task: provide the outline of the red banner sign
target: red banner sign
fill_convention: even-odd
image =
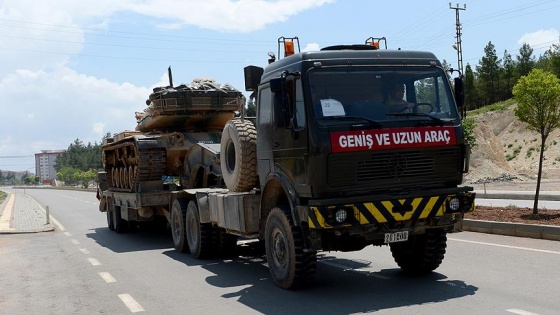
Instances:
[[[348,152],[387,149],[427,147],[456,145],[456,137],[454,128],[449,126],[444,127],[428,127],[406,128],[378,129],[373,130],[351,131],[331,132],[330,134],[332,149],[332,153],[341,152]]]

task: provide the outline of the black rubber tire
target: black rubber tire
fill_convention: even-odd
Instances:
[[[219,237],[219,253],[221,257],[228,257],[235,256],[237,253],[237,242],[238,238],[236,235],[228,234],[224,229],[220,229],[216,232]]]
[[[186,214],[186,236],[190,252],[193,258],[200,259],[208,258],[216,255],[218,247],[218,238],[217,234],[218,230],[209,223],[201,223],[199,211],[195,201],[190,201],[188,204]]]
[[[129,232],[128,231],[128,226],[129,226],[128,222],[121,218],[121,211],[120,206],[116,206],[114,207],[113,216],[113,223],[114,229],[117,233],[121,234]]]
[[[392,243],[390,247],[394,260],[403,271],[416,274],[427,273],[437,269],[443,261],[446,250],[446,243],[447,239],[445,230],[441,229],[428,229],[425,234],[414,236],[406,242]]]
[[[222,175],[227,188],[232,191],[237,192],[245,192],[257,187],[258,182],[257,169],[256,141],[257,137],[256,130],[253,124],[248,120],[232,119],[225,126],[222,133],[220,150]]]
[[[293,226],[289,217],[281,208],[276,207],[272,209],[267,219],[265,230],[265,247],[266,255],[271,276],[276,285],[285,289],[295,289],[303,287],[309,284],[314,278],[316,269],[317,259],[316,252],[305,252],[303,246],[303,236],[299,227]]]
[[[186,221],[185,216],[186,212],[185,201],[179,200],[173,200],[170,216],[170,222],[172,238],[174,243],[174,247],[177,251],[182,252],[188,252],[189,250],[188,243],[186,237]]]
[[[115,230],[114,217],[114,213],[113,215],[114,209],[114,207],[111,201],[112,200],[105,200],[105,207],[107,219],[107,225],[110,230],[113,231]]]

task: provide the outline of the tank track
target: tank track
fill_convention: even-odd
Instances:
[[[144,140],[136,140],[129,139],[103,148],[105,170],[107,174],[107,181],[109,190],[113,191],[130,192],[139,192],[140,182],[162,180],[165,171],[166,161],[166,148],[159,146],[157,140],[150,139]]]

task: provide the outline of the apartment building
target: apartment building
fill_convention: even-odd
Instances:
[[[56,171],[55,169],[56,161],[59,155],[65,152],[64,150],[42,150],[41,153],[35,153],[35,162],[36,176],[39,176],[41,184],[51,184],[56,177]]]

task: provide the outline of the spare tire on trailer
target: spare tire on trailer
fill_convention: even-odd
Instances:
[[[223,178],[226,185],[229,190],[235,192],[246,192],[256,187],[258,183],[257,168],[256,141],[257,136],[255,127],[249,120],[233,119],[226,124],[222,133],[220,150],[221,168]]]

